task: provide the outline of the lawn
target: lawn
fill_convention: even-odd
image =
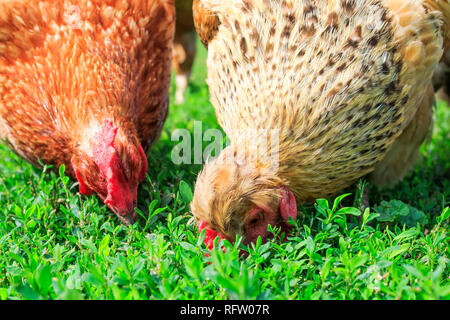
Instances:
[[[360,192],[366,184],[363,180],[343,191],[337,198],[317,200],[314,204],[299,207],[302,214],[285,242],[274,240],[248,248],[248,257],[239,257],[240,241],[231,246],[227,241],[225,252],[215,249],[206,257],[206,249],[189,212],[189,204],[195,179],[202,165],[175,165],[171,160],[171,151],[178,141],[170,141],[174,129],[194,129],[194,121],[202,121],[203,129],[219,128],[209,98],[206,83],[205,51],[202,47],[196,61],[191,82],[184,105],[172,106],[161,137],[149,155],[149,174],[139,190],[139,222],[126,228],[96,196],[85,197],[78,193],[78,184],[64,175],[64,170],[37,169],[20,159],[4,144],[0,148],[0,299],[450,299],[449,267],[450,165],[450,108],[439,102],[436,110],[434,130],[429,143],[421,148],[423,159],[404,181],[394,187],[378,190],[367,184],[371,208],[360,210]],[[277,229],[272,231],[278,237],[284,237]]]

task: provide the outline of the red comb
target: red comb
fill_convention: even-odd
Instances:
[[[282,187],[281,189],[282,197],[280,205],[280,212],[283,219],[287,224],[288,221],[290,216],[294,220],[296,220],[297,216],[297,206],[295,197],[293,193],[286,187]],[[291,227],[291,225],[288,226]]]

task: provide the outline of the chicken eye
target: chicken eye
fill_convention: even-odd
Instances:
[[[265,218],[264,217],[263,211],[261,211],[255,214],[251,218],[248,222],[248,226],[254,226],[260,223],[261,220]]]

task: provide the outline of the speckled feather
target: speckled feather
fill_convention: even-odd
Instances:
[[[201,0],[193,0],[193,16],[197,31],[198,34],[203,44],[207,47],[209,41],[213,39],[218,29],[220,22],[217,16],[212,12],[206,8]]]
[[[292,190],[299,202],[308,202],[320,197],[328,197],[372,171],[388,152],[390,147],[411,122],[428,91],[430,80],[443,52],[443,12],[431,10],[420,0],[347,0],[337,1],[304,0],[300,1],[280,0],[269,1],[259,0],[197,0],[197,10],[194,14],[197,29],[208,50],[208,82],[212,101],[220,124],[232,143],[223,153],[233,153],[232,149],[247,144],[249,155],[258,148],[258,136],[242,135],[242,129],[280,129],[279,164],[278,172],[270,173],[264,164],[250,165],[246,162],[247,170],[258,172],[258,178],[267,181],[254,185],[252,191],[235,181],[215,182],[219,186],[208,192],[206,183],[221,178],[220,170],[226,170],[217,160],[206,164],[197,181],[192,210],[197,219],[205,220],[225,233],[228,225],[239,224],[239,219],[231,217],[237,209],[230,210],[223,207],[249,197],[242,195],[269,188],[276,199],[274,184],[285,185]],[[399,180],[401,175],[390,180]],[[432,101],[426,108],[431,109]]]

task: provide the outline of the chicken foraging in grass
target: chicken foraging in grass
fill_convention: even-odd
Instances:
[[[265,1],[261,0],[194,0],[194,18],[199,36],[208,49],[208,82],[211,98],[218,120],[232,143],[216,159],[206,163],[197,180],[191,210],[200,226],[231,241],[239,234],[248,245],[260,236],[265,240],[269,235],[267,224],[288,228],[288,219],[296,217],[296,203],[304,203],[331,196],[367,174],[377,184],[393,183],[402,178],[413,162],[429,128],[434,97],[431,78],[449,40],[450,11],[447,0],[337,0],[331,1],[309,0],[300,1],[284,0]],[[260,136],[258,130],[279,130],[279,144],[273,150]],[[268,152],[258,159],[253,156],[265,148]],[[269,163],[278,156],[278,166]]]
[[[175,7],[176,5],[176,25],[174,41],[173,62],[173,66],[175,73],[176,90],[175,95],[175,104],[181,104],[185,101],[184,94],[188,85],[194,60],[196,53],[196,41],[197,37],[193,19],[192,0],[176,0]]]
[[[95,192],[117,215],[126,225],[136,220],[135,208],[138,183],[144,180],[148,165],[144,151],[157,139],[167,114],[175,15],[173,0],[111,0],[27,1],[0,1],[0,132],[14,151],[33,164],[39,165],[38,159],[47,164],[56,166],[65,165],[67,174],[78,180],[80,192],[87,195]]]

